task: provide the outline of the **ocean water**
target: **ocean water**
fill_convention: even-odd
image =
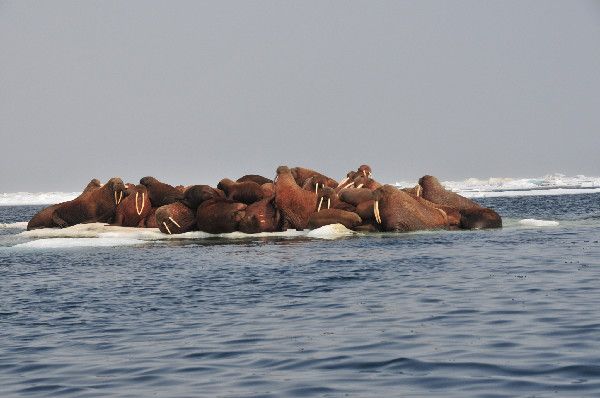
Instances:
[[[478,202],[496,209],[504,218],[504,229],[475,231],[439,231],[405,234],[352,234],[332,227],[314,232],[250,236],[235,234],[215,237],[199,233],[170,238],[155,232],[90,225],[47,232],[24,233],[25,222],[43,206],[0,206],[0,397],[200,397],[600,397],[600,193],[566,195],[477,198]]]

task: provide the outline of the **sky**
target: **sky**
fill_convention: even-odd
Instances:
[[[445,180],[459,180],[471,177],[534,177],[552,173],[600,175],[600,2],[588,1],[59,1],[0,1],[0,192],[79,191],[95,176],[104,182],[115,175],[131,183],[148,174],[171,184],[215,184],[222,178],[237,178],[245,174],[261,174],[272,178],[278,165],[311,167],[337,179],[364,163],[371,164],[376,179],[382,182],[413,181],[428,173]]]

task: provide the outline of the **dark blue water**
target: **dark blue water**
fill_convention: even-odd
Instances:
[[[0,396],[121,397],[159,396],[166,397],[347,397],[427,397],[600,396],[600,194],[490,199],[481,202],[498,210],[508,220],[503,230],[359,236],[335,240],[267,238],[154,241],[132,246],[44,249],[10,248],[21,229],[3,228],[0,234],[0,305]],[[0,224],[26,220],[40,207],[0,207]],[[560,221],[558,227],[532,228],[520,227],[517,221],[526,217]]]

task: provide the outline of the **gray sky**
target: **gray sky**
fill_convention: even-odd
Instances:
[[[222,177],[236,178],[250,172],[272,177],[278,164],[311,166],[337,179],[363,162],[371,165],[379,181],[415,180],[425,173],[445,179],[498,176],[526,177],[554,173],[600,175],[600,3],[589,1],[388,1],[316,1],[50,1],[0,1],[0,192],[81,189],[93,176],[105,180],[116,175],[134,183],[147,174],[174,184],[215,183]]]

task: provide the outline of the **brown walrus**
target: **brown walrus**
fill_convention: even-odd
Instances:
[[[183,199],[183,193],[181,188],[177,188],[168,184],[162,182],[153,177],[148,176],[140,179],[140,184],[146,186],[152,206],[156,208],[173,203],[179,200]]]
[[[239,224],[245,215],[247,205],[224,198],[214,198],[203,202],[198,208],[196,214],[196,219],[198,230],[213,234],[234,232],[238,230]]]
[[[281,212],[284,224],[282,229],[291,228],[302,230],[307,227],[309,218],[316,208],[317,202],[315,193],[301,188],[296,182],[290,170],[287,166],[279,166],[277,170],[277,175],[275,183],[275,205]]]
[[[264,192],[262,188],[258,183],[251,181],[239,182],[235,182],[227,178],[225,178],[218,183],[217,188],[223,191],[228,199],[247,204],[251,204],[264,198]]]
[[[313,213],[309,218],[308,227],[312,229],[331,224],[343,224],[347,228],[352,229],[361,224],[362,224],[362,219],[356,213],[338,209],[331,208],[327,209],[324,209],[319,212]]]
[[[169,234],[178,234],[196,230],[196,221],[195,212],[180,202],[176,202],[162,206],[156,209],[155,217],[157,225],[161,232]]]
[[[152,208],[147,189],[144,185],[138,184],[127,188],[128,195],[117,207],[114,221],[114,225],[118,225],[126,227],[145,227],[145,220],[151,212]]]
[[[101,222],[110,222],[114,216],[116,208],[126,194],[126,189],[125,185],[121,179],[117,177],[111,179],[105,184],[98,188],[93,188],[86,193],[75,199],[64,203],[57,206],[52,213],[53,226],[57,226],[62,228],[82,223]]]
[[[64,202],[52,205],[47,207],[36,213],[28,223],[27,230],[30,230],[44,228],[51,228],[56,226],[52,220],[52,216],[55,209],[68,202]],[[77,198],[80,198],[89,192],[99,188],[102,186],[101,182],[97,179],[93,178],[87,185],[82,192]]]
[[[373,192],[375,201],[374,206],[374,216],[380,230],[385,232],[389,231],[402,232],[431,229],[444,228],[448,227],[448,219],[446,214],[442,210],[424,205],[407,193],[390,185],[384,185]]]
[[[245,210],[245,214],[239,224],[239,231],[246,233],[275,232],[281,230],[281,217],[279,212],[274,203],[274,198],[267,198],[247,206]]]
[[[502,220],[499,214],[493,210],[482,206],[475,202],[456,193],[446,190],[436,178],[427,174],[419,180],[419,184],[422,188],[421,196],[425,199],[436,204],[442,205],[457,209],[461,215],[460,227],[465,229],[498,228],[502,226]]]

